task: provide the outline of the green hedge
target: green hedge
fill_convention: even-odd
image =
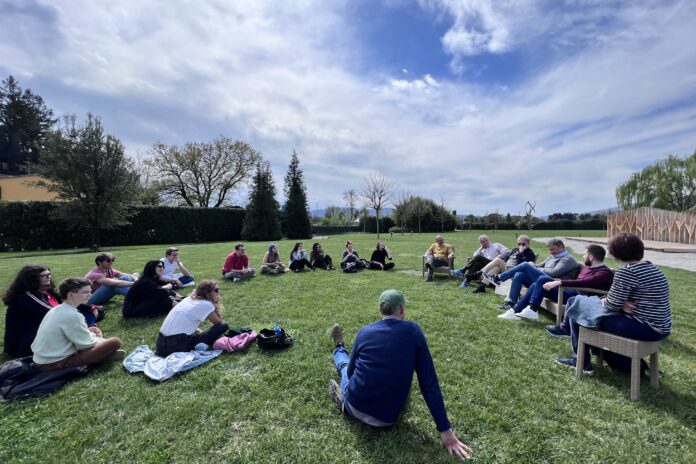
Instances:
[[[169,243],[188,243],[239,240],[245,211],[240,209],[216,208],[201,208],[149,206],[134,207],[134,214],[130,219],[131,224],[111,230],[102,231],[100,246],[138,245]],[[48,249],[89,247],[90,243],[89,235],[85,231],[66,228],[65,224],[55,217],[55,213],[58,203],[50,202],[0,202],[0,251]]]
[[[312,225],[312,235],[325,235],[348,234],[358,232],[362,232],[362,229],[357,225]]]

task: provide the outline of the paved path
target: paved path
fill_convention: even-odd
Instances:
[[[696,246],[691,245],[673,244],[663,242],[645,241],[646,249],[644,259],[651,262],[656,265],[665,266],[696,272]],[[565,245],[571,249],[574,253],[582,254],[588,243],[597,243],[603,245],[606,249],[608,239],[603,237],[565,237],[562,239]],[[533,240],[539,242],[546,243],[551,237],[535,238]],[[663,250],[669,250],[669,252],[661,251]]]

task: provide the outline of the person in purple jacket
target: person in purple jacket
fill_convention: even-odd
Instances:
[[[349,416],[373,427],[386,427],[395,423],[407,400],[414,371],[417,375],[420,389],[437,427],[442,442],[450,454],[466,460],[473,451],[456,437],[450,426],[432,358],[423,332],[417,323],[405,320],[405,298],[401,292],[391,289],[383,292],[380,297],[380,311],[382,319],[364,327],[357,334],[350,357],[345,347],[342,327],[336,323],[332,330],[332,337],[335,347],[333,354],[335,366],[341,377],[340,385],[333,379],[328,382],[329,397]]]

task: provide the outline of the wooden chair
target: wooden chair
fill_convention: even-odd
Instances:
[[[451,278],[452,274],[451,273],[454,269],[454,262],[455,258],[453,257],[449,259],[449,267],[445,266],[433,267],[433,275],[438,274],[447,274],[448,278]],[[428,271],[426,265],[426,255],[422,255],[422,275],[424,279],[427,271]]]
[[[576,368],[576,378],[581,379],[583,372],[585,349],[586,344],[600,349],[597,359],[597,367],[601,368],[603,364],[603,349],[631,358],[630,400],[637,401],[640,397],[640,362],[643,357],[650,355],[650,383],[653,388],[659,388],[658,360],[659,350],[662,341],[640,341],[596,330],[589,329],[581,326],[579,333]]]

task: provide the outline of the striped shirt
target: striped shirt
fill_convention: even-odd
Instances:
[[[635,303],[636,308],[627,316],[649,326],[658,333],[666,335],[671,334],[671,314],[669,298],[669,289],[667,281],[663,273],[649,261],[642,261],[634,264],[630,264],[615,272],[613,283],[607,295],[604,305],[607,310],[618,312],[622,311],[625,302]]]

